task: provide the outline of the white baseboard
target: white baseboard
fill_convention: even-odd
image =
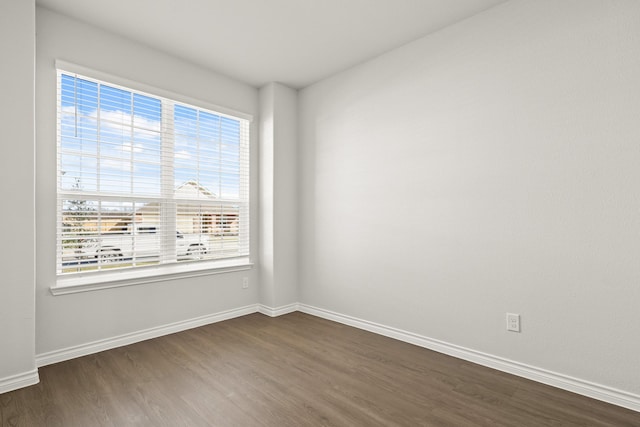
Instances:
[[[299,307],[299,303],[293,303],[275,308],[269,307],[263,304],[258,304],[258,312],[271,317],[275,317],[293,312],[298,311]]]
[[[258,312],[271,317],[275,317],[297,311],[299,306],[296,302],[285,306],[274,308],[261,304],[254,304],[239,308],[165,325],[88,343],[36,355],[36,365],[40,367],[72,359],[154,338],[237,317]]]
[[[252,304],[252,305],[178,322],[122,335],[107,339],[92,342],[36,355],[36,365],[40,367],[103,351],[170,334],[221,321],[230,319],[258,312],[258,304]]]
[[[640,395],[630,393],[587,381],[495,356],[398,329],[319,308],[303,304],[298,304],[298,310],[304,313],[327,319],[409,343],[481,365],[552,386],[629,409],[640,412]]]
[[[616,405],[640,412],[640,396],[627,392],[499,357],[369,321],[304,304],[295,303],[274,308],[261,304],[256,304],[144,330],[37,355],[36,366],[40,367],[169,334],[258,312],[271,317],[275,317],[297,311],[334,321],[409,343],[481,365]],[[37,370],[28,373],[0,379],[0,393],[39,383]]]
[[[10,376],[4,378],[0,378],[0,394],[8,392],[39,383],[39,377],[37,369],[20,374]]]

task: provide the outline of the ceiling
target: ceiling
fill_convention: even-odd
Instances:
[[[507,0],[107,0],[37,0],[38,5],[72,17],[225,75],[258,87],[273,80],[295,88],[301,88],[430,33],[471,16]]]

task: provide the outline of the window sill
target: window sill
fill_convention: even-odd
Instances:
[[[134,285],[218,274],[248,270],[254,266],[247,257],[229,260],[219,260],[196,265],[187,263],[176,264],[137,269],[133,271],[129,270],[69,277],[59,275],[55,285],[49,288],[53,295],[61,295]]]

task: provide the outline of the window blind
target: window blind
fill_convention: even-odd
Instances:
[[[57,256],[58,275],[97,274],[106,270],[138,268],[176,263],[213,264],[216,260],[249,256],[249,120],[131,89],[58,69],[58,111]]]

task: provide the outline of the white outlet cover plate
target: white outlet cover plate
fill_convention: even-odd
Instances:
[[[506,315],[507,326],[507,330],[510,331],[516,332],[520,332],[520,314],[508,313]]]

